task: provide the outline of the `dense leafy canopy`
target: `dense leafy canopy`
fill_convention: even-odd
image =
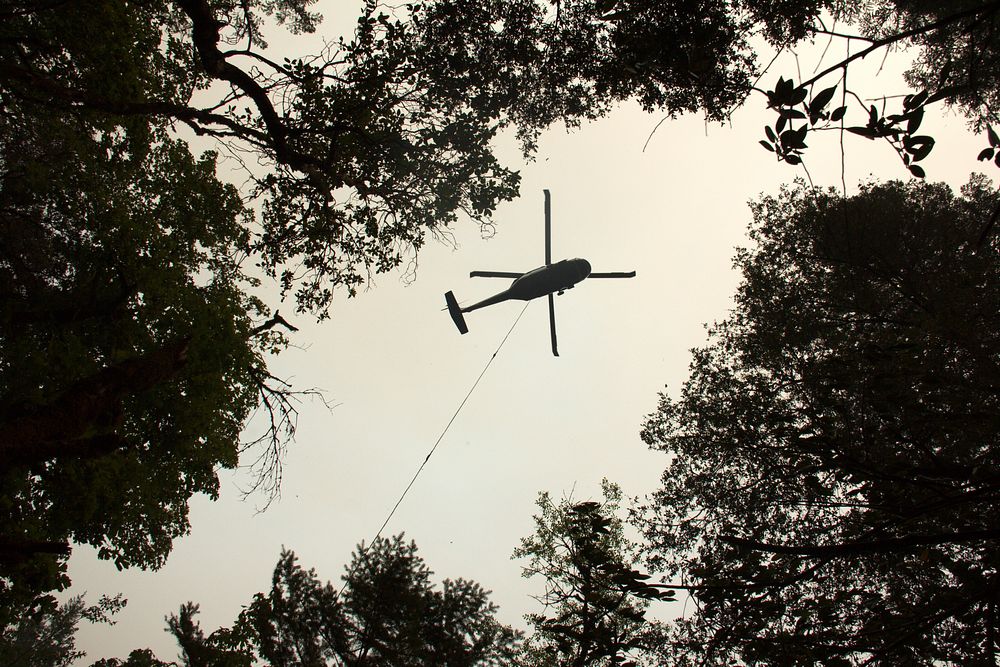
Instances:
[[[889,664],[993,664],[998,650],[997,604],[998,470],[995,446],[1000,432],[1000,406],[995,385],[1000,373],[1000,263],[996,238],[981,240],[1000,203],[986,179],[974,178],[957,197],[944,185],[890,183],[868,186],[849,200],[798,185],[754,204],[753,247],[735,259],[744,276],[732,314],[712,330],[710,345],[696,351],[690,377],[678,399],[663,395],[659,410],[645,423],[644,440],[672,455],[645,526],[653,565],[682,580],[698,602],[698,613],[678,623],[674,640],[681,664],[728,664],[733,657],[761,664],[852,664],[870,659]]]
[[[325,314],[337,285],[352,290],[372,273],[393,269],[431,233],[436,233],[455,220],[458,210],[485,220],[499,200],[516,194],[517,175],[499,166],[489,144],[497,129],[496,113],[474,112],[458,90],[445,95],[433,62],[417,62],[419,43],[409,25],[376,10],[375,2],[366,7],[353,40],[336,41],[321,53],[301,59],[272,59],[264,47],[263,26],[276,18],[296,32],[313,30],[319,18],[307,11],[307,0],[244,3],[181,0],[144,3],[141,11],[109,0],[88,8],[13,3],[4,31],[3,93],[17,102],[60,111],[81,110],[112,123],[172,123],[220,141],[235,159],[248,161],[248,194],[258,200],[262,233],[252,244],[264,269],[280,274],[285,289],[296,289],[300,307]],[[109,39],[89,40],[79,25],[102,25]]]
[[[763,71],[753,41],[760,33],[781,48],[827,32],[822,18],[853,22],[873,49],[916,43],[921,55],[910,74],[911,81],[937,98],[958,103],[978,124],[993,122],[997,84],[992,75],[998,3],[955,3],[738,0],[723,2],[572,0],[552,4],[538,0],[439,1],[396,7],[367,2],[352,40],[340,39],[313,56],[282,60],[265,49],[265,25],[277,19],[295,32],[315,30],[319,17],[309,12],[307,0],[243,3],[179,0],[144,4],[141,12],[106,2],[82,15],[74,8],[14,4],[8,12],[2,80],[7,97],[52,109],[82,109],[121,123],[150,119],[184,125],[201,135],[219,139],[239,160],[249,152],[250,193],[259,199],[263,232],[253,243],[263,267],[280,276],[286,290],[296,290],[300,307],[326,313],[338,285],[352,290],[372,274],[396,267],[431,234],[442,234],[461,210],[486,224],[498,201],[516,196],[518,176],[496,162],[491,143],[501,126],[515,124],[530,147],[538,131],[560,119],[571,124],[602,114],[622,100],[637,99],[650,111],[702,112],[719,121],[745,101]],[[87,40],[76,27],[99,16],[111,40]]]
[[[25,604],[37,593],[64,585],[68,541],[90,544],[119,567],[157,567],[164,562],[174,538],[187,532],[187,501],[193,493],[217,494],[217,469],[237,466],[242,426],[262,396],[273,397],[263,354],[282,345],[281,335],[253,324],[265,315],[265,306],[246,291],[254,282],[243,275],[241,259],[250,250],[249,213],[236,189],[217,180],[215,153],[196,157],[153,116],[110,113],[74,96],[101,90],[103,104],[114,106],[133,96],[173,97],[191,93],[159,50],[148,14],[111,3],[86,8],[72,3],[64,7],[5,5],[0,49],[4,50],[0,84],[0,266],[5,278],[0,288],[0,592],[6,605]],[[100,21],[110,37],[97,41],[78,28],[85,21]]]
[[[216,468],[236,466],[240,429],[256,402],[263,357],[251,334],[251,316],[263,306],[245,295],[239,269],[229,259],[246,245],[242,203],[235,190],[216,181],[214,155],[194,158],[181,143],[165,138],[151,145],[134,143],[128,135],[110,130],[98,135],[70,120],[22,118],[1,137],[2,187],[0,191],[0,264],[4,272],[0,337],[4,349],[0,377],[0,438],[3,511],[0,520],[4,551],[16,566],[34,549],[28,543],[73,541],[91,544],[121,567],[161,565],[173,538],[187,531],[187,500],[194,492],[217,494]]]
[[[961,110],[978,130],[998,121],[997,38],[1000,4],[993,2],[910,2],[895,0],[872,2],[753,0],[714,2],[575,0],[557,2],[484,0],[464,3],[439,2],[420,5],[414,15],[427,59],[436,62],[453,88],[468,91],[472,106],[492,114],[500,107],[506,120],[515,124],[530,148],[538,130],[559,119],[571,124],[601,115],[624,100],[636,100],[648,111],[702,113],[710,120],[724,120],[757,91],[777,116],[760,142],[780,160],[800,165],[812,130],[846,130],[864,138],[886,140],[912,174],[924,177],[920,162],[933,150],[934,138],[917,132],[926,107],[942,101]],[[847,86],[850,65],[869,54],[908,46],[916,57],[905,77],[914,89],[901,106],[892,98],[905,91],[856,90]],[[844,51],[827,44],[819,72],[804,80],[770,70],[771,49],[794,50],[808,40],[844,41],[848,56],[826,56]]]
[[[793,50],[806,40],[821,39],[849,41],[848,56],[826,58],[823,69],[805,82],[782,74],[801,96],[785,110],[785,122],[809,116],[809,105],[822,90],[837,91],[840,104],[850,105],[849,123],[872,114],[884,119],[903,114],[861,100],[897,91],[857,91],[845,90],[850,64],[871,53],[906,45],[917,57],[906,75],[915,93],[926,91],[923,102],[945,101],[958,107],[979,128],[998,121],[997,24],[1000,23],[1000,3],[981,1],[915,2],[905,0],[788,2],[787,0],[727,0],[726,2],[683,2],[679,0],[564,0],[552,3],[537,0],[479,0],[474,2],[431,2],[419,6],[413,14],[428,60],[436,62],[444,74],[440,79],[468,92],[476,109],[504,108],[505,117],[528,134],[559,119],[572,123],[600,115],[623,100],[636,99],[649,111],[704,113],[708,119],[725,120],[754,90],[764,93],[770,53],[763,52],[761,36],[773,47]],[[782,111],[770,94],[767,105]],[[804,116],[795,107],[805,102]],[[848,106],[833,119],[839,122]]]

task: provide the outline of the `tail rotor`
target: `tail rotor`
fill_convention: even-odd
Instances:
[[[460,307],[452,291],[448,291],[445,295],[448,310],[456,326],[461,334],[465,334],[469,331]]]

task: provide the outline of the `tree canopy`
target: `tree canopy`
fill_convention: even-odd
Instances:
[[[256,282],[244,273],[243,260],[251,250],[250,212],[237,189],[217,179],[217,153],[197,155],[154,114],[125,113],[118,106],[133,98],[189,96],[193,81],[179,81],[182,72],[167,62],[178,46],[159,52],[155,17],[110,2],[94,7],[15,5],[3,9],[0,81],[0,263],[6,279],[0,287],[0,508],[0,593],[6,609],[66,583],[65,560],[72,542],[90,544],[119,567],[159,567],[169,553],[173,539],[188,532],[187,501],[195,493],[218,494],[218,469],[236,467],[245,448],[239,437],[248,418],[259,404],[273,419],[262,444],[264,485],[278,460],[290,409],[289,390],[268,374],[265,353],[281,348],[285,339],[265,319],[269,309],[249,292]],[[94,39],[79,29],[88,20],[107,30],[107,39]]]
[[[544,579],[544,593],[536,598],[544,605],[544,612],[525,616],[535,631],[525,641],[523,661],[527,665],[563,665],[575,667],[617,665],[659,664],[663,627],[645,616],[651,601],[672,601],[675,592],[649,582],[650,576],[637,569],[640,556],[639,545],[625,537],[625,526],[618,514],[622,497],[620,488],[604,479],[602,483],[603,502],[590,501],[576,502],[567,498],[556,504],[547,493],[540,493],[537,502],[540,512],[534,517],[536,528],[534,534],[524,538],[514,553],[515,558],[529,560],[523,568],[523,577]]]
[[[97,623],[114,623],[112,618],[126,603],[120,597],[110,598],[104,597],[95,605],[87,606],[82,596],[76,596],[59,605],[52,596],[43,596],[14,609],[6,609],[0,622],[0,662],[9,667],[69,667],[85,656],[85,652],[77,650],[75,643],[75,634],[81,620]]]
[[[275,568],[270,591],[256,594],[230,628],[221,628],[206,636],[195,618],[199,606],[190,602],[168,618],[168,631],[178,640],[184,667],[263,664],[274,667],[332,665],[395,665],[504,666],[513,664],[520,634],[495,620],[496,606],[489,601],[489,593],[477,583],[462,579],[445,579],[439,587],[431,583],[431,573],[414,545],[400,535],[389,539],[379,538],[366,549],[359,546],[339,588],[321,581],[315,571],[301,568],[293,551],[283,551]],[[149,651],[134,651],[127,661],[105,660],[97,664],[106,667],[144,665]]]
[[[493,154],[500,130],[515,128],[529,156],[541,130],[558,121],[575,126],[629,99],[670,115],[694,111],[722,121],[756,90],[778,116],[761,141],[779,159],[796,164],[816,128],[887,141],[915,176],[935,140],[918,132],[925,106],[941,101],[957,106],[979,130],[997,121],[999,2],[729,0],[725,2],[586,0],[441,0],[395,7],[367,1],[353,35],[333,41],[316,54],[283,58],[266,47],[273,31],[312,32],[320,21],[309,0],[153,0],[136,5],[104,0],[80,4],[13,0],[0,11],[0,268],[8,278],[0,287],[0,602],[10,610],[66,583],[65,562],[71,543],[90,544],[119,567],[159,567],[188,525],[187,502],[194,493],[218,494],[218,471],[256,460],[262,486],[276,489],[284,439],[295,430],[291,388],[269,373],[266,357],[286,344],[287,321],[254,294],[260,278],[273,278],[299,311],[326,318],[338,292],[352,295],[373,275],[398,268],[430,238],[445,238],[462,215],[488,227],[498,204],[516,196],[520,177]],[[853,415],[866,415],[870,392],[884,392],[874,413],[900,447],[876,460],[858,448],[848,449],[862,472],[837,483],[812,472],[791,487],[818,486],[839,499],[823,517],[841,527],[870,511],[847,512],[840,485],[903,522],[843,532],[841,539],[893,545],[880,576],[889,577],[898,556],[921,540],[943,539],[945,521],[960,535],[981,535],[963,501],[930,512],[932,491],[875,490],[861,483],[869,468],[926,485],[924,466],[954,466],[944,496],[988,502],[990,486],[954,486],[985,473],[968,433],[992,434],[988,384],[961,363],[991,363],[992,343],[957,324],[968,312],[933,300],[967,305],[987,332],[995,323],[974,297],[989,303],[986,250],[992,248],[998,210],[977,181],[962,199],[951,199],[938,186],[871,186],[849,203],[821,193],[766,201],[756,215],[799,220],[855,220],[821,248],[837,261],[813,281],[831,280],[846,266],[885,290],[852,296],[872,310],[918,304],[924,311],[889,311],[882,329],[810,320],[828,301],[801,307],[802,321],[758,307],[750,319],[779,318],[757,342],[734,322],[717,330],[733,349],[746,340],[764,364],[785,360],[780,334],[796,335],[820,382],[790,399],[770,375],[725,378],[725,383],[756,382],[735,405],[757,419],[776,411],[747,403],[761,395],[790,412],[823,397]],[[870,105],[846,86],[847,70],[858,58],[899,44],[916,47],[908,97]],[[857,50],[806,81],[781,77],[770,87],[758,51],[761,34],[775,48],[793,48],[807,38],[842,39]],[[871,439],[873,425],[839,424],[842,416],[796,412],[785,427],[818,445],[831,435],[808,420]],[[813,557],[764,549],[777,534],[748,530],[730,535],[716,555],[750,549],[784,563]],[[920,220],[955,218],[967,227],[941,225],[939,249],[903,223],[893,206]],[[256,409],[265,415],[265,432],[250,455],[240,433]],[[822,341],[866,373],[863,392],[835,356],[811,358]],[[247,180],[239,189],[218,178],[222,159],[242,166]],[[649,438],[666,440],[677,404],[666,401],[662,429],[650,421]],[[802,544],[816,548],[851,544],[814,530]],[[991,127],[981,159],[1000,161],[1000,139]],[[980,391],[960,414],[970,426],[954,426],[962,387]],[[728,368],[721,358],[705,352],[695,369]],[[977,558],[971,537],[948,562]],[[843,466],[850,460],[832,454],[808,465]],[[914,265],[895,263],[900,243],[909,253]],[[955,570],[940,580],[974,587]],[[947,271],[968,271],[968,286]],[[889,651],[876,642],[857,651]],[[871,230],[856,220],[879,220]]]
[[[735,257],[743,278],[732,314],[712,329],[709,345],[695,351],[690,377],[677,399],[666,395],[644,426],[643,439],[672,456],[646,520],[650,564],[676,578],[698,603],[697,614],[677,622],[673,643],[679,664],[726,664],[733,659],[766,664],[856,664],[867,660],[893,664],[993,664],[997,654],[997,469],[994,447],[1000,428],[997,392],[1000,310],[997,240],[980,241],[1000,202],[989,182],[979,176],[956,197],[947,186],[917,182],[870,184],[850,199],[798,185],[755,203],[750,247]]]
[[[282,60],[266,50],[266,36],[278,22],[294,32],[313,32],[320,20],[305,0],[270,3],[181,0],[145,4],[142,12],[130,12],[111,2],[100,5],[109,40],[85,40],[75,26],[96,19],[73,8],[13,4],[8,12],[5,66],[0,75],[8,99],[59,112],[82,111],[113,125],[170,124],[219,141],[235,157],[264,168],[249,168],[247,194],[259,201],[261,234],[252,239],[259,263],[297,295],[299,306],[325,315],[338,285],[352,291],[373,273],[395,268],[430,235],[442,235],[462,211],[486,225],[498,202],[517,195],[518,175],[498,163],[490,145],[500,127],[515,125],[530,149],[538,132],[558,120],[573,124],[602,114],[623,100],[637,99],[645,108],[669,113],[700,112],[721,121],[746,100],[765,71],[755,38],[761,34],[777,48],[790,48],[808,38],[846,39],[868,45],[792,89],[805,95],[824,76],[845,74],[850,63],[869,51],[901,45],[917,46],[918,57],[907,77],[926,103],[941,99],[959,106],[979,127],[996,121],[995,28],[1000,8],[995,2],[786,2],[782,0],[729,0],[723,3],[505,0],[411,3],[402,8],[366,2],[353,39],[340,38],[318,54]],[[873,137],[901,140],[901,128],[889,134],[884,126],[912,121],[876,109],[883,125]],[[850,22],[857,34],[837,32],[835,25]],[[871,107],[858,98],[865,120],[871,120]],[[785,122],[795,121],[798,110],[785,108]],[[782,105],[769,95],[768,104],[780,112]]]
[[[506,107],[505,116],[529,135],[559,119],[572,124],[601,115],[624,100],[636,100],[647,110],[674,116],[687,112],[702,113],[708,120],[723,121],[757,92],[777,116],[763,141],[779,159],[800,164],[807,134],[816,129],[848,129],[859,136],[887,141],[914,175],[924,175],[918,163],[933,148],[933,138],[916,133],[926,106],[942,101],[964,113],[978,132],[998,121],[997,36],[1000,3],[983,1],[913,2],[904,0],[854,1],[729,0],[722,2],[563,0],[559,2],[486,0],[463,3],[439,2],[420,5],[414,20],[427,38],[424,46],[454,81],[473,90],[472,100]],[[903,47],[915,57],[905,76],[912,89],[905,106],[889,99],[904,91],[856,90],[848,85],[848,69],[861,58]],[[771,72],[770,51],[793,50],[816,39],[828,41],[820,71],[803,81],[785,72]],[[845,44],[846,56],[827,55],[844,51],[830,47],[834,40]]]
[[[112,130],[99,134],[70,120],[25,118],[2,132],[3,181],[0,190],[0,263],[5,273],[0,334],[4,350],[0,378],[0,445],[4,513],[0,513],[0,546],[4,563],[34,569],[39,563],[29,555],[42,551],[67,552],[66,540],[90,544],[121,567],[155,567],[163,562],[173,538],[187,531],[187,499],[195,492],[217,494],[217,466],[236,466],[242,425],[255,405],[266,376],[261,337],[252,336],[252,316],[265,308],[244,292],[244,278],[229,258],[245,247],[244,206],[235,190],[215,178],[215,155],[194,158],[183,144],[165,137],[154,145],[139,145]]]
[[[265,33],[281,22],[293,32],[313,32],[320,17],[309,12],[307,0],[238,3],[180,0],[146,3],[140,12],[111,1],[89,8],[13,3],[4,30],[3,93],[18,105],[64,113],[79,112],[113,126],[169,124],[218,141],[235,159],[248,161],[246,194],[256,200],[262,228],[252,243],[259,265],[280,277],[285,290],[295,290],[300,308],[326,313],[338,285],[352,291],[373,273],[393,269],[431,233],[438,233],[454,221],[459,210],[481,220],[489,216],[498,201],[515,195],[518,175],[498,165],[489,145],[497,129],[496,114],[470,108],[461,89],[440,80],[434,61],[420,60],[411,25],[367,5],[353,39],[341,39],[313,56],[273,61],[266,51]],[[108,39],[86,39],[79,27],[100,21]]]

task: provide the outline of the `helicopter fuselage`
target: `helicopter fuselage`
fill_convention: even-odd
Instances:
[[[534,269],[521,275],[514,280],[508,289],[484,300],[460,309],[464,313],[508,300],[522,300],[526,301],[571,288],[586,278],[591,272],[591,265],[586,259],[574,258],[560,261]]]

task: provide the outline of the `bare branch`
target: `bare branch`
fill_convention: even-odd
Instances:
[[[253,415],[248,420],[249,425],[259,413],[265,420],[263,433],[240,446],[240,456],[257,449],[257,454],[252,463],[240,466],[250,471],[251,481],[249,487],[240,490],[244,499],[257,492],[263,492],[264,504],[258,511],[264,512],[279,497],[283,473],[283,462],[287,446],[295,437],[299,412],[297,407],[303,398],[319,399],[329,412],[333,408],[319,389],[293,390],[290,383],[274,376],[265,369],[257,368],[252,372],[257,389],[259,404]]]

